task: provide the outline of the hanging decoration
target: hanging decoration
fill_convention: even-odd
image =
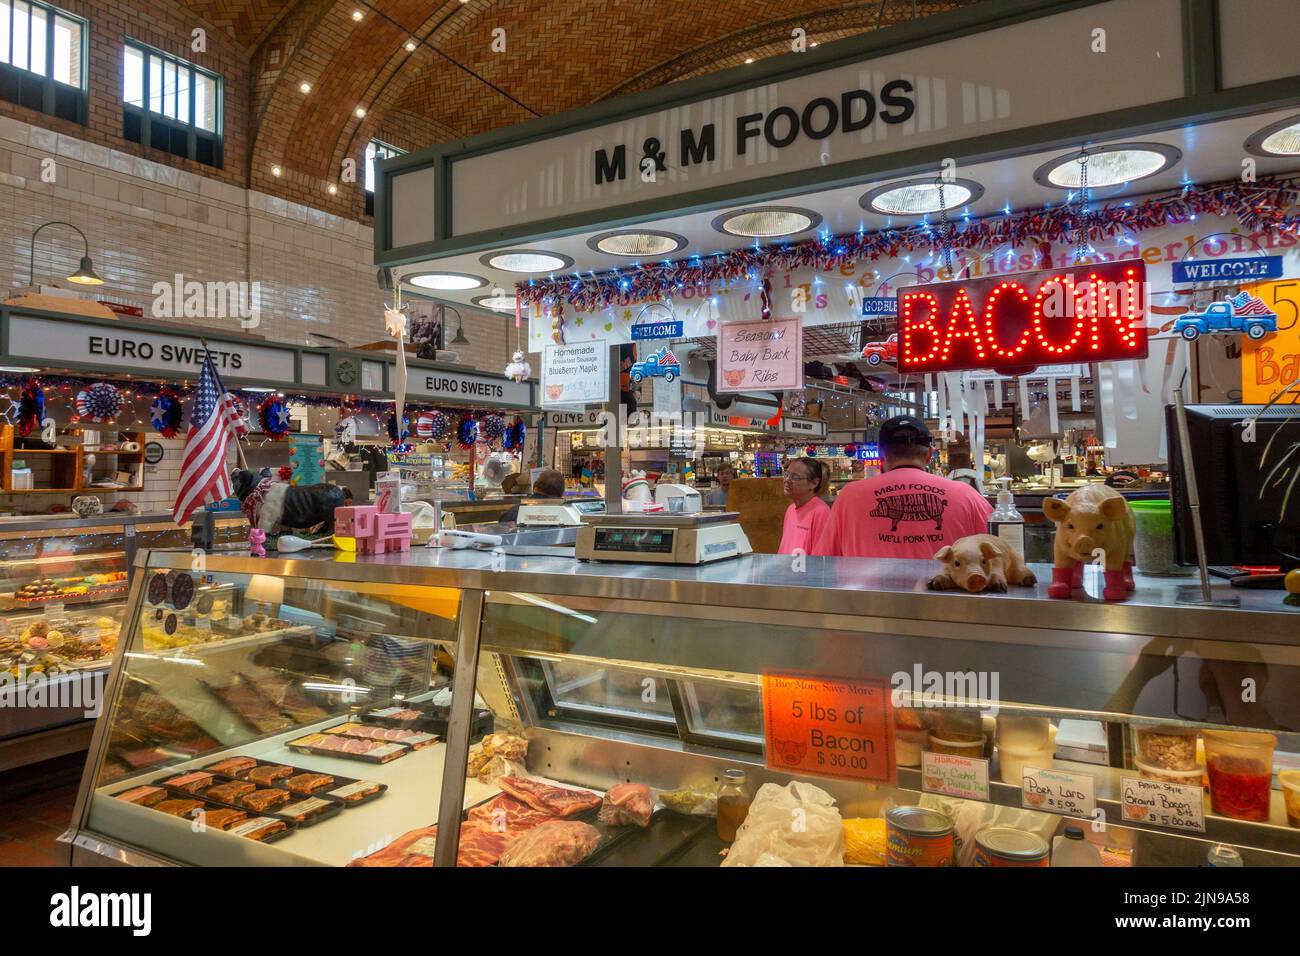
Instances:
[[[531,376],[532,370],[523,351],[515,351],[511,361],[504,369],[504,375],[516,382],[523,382]]]
[[[795,244],[782,243],[756,248],[749,246],[705,258],[645,263],[622,271],[531,280],[516,287],[517,296],[524,305],[541,304],[551,311],[553,341],[563,342],[561,300],[580,312],[668,296],[684,287],[744,280],[765,272],[813,268],[824,270],[864,260],[895,257],[917,251],[938,253],[947,240],[954,248],[985,251],[1033,243],[1074,241],[1085,224],[1089,242],[1190,220],[1199,214],[1233,218],[1251,232],[1267,229],[1285,230],[1300,227],[1300,216],[1290,211],[1300,202],[1300,179],[1277,179],[1252,183],[1232,182],[1200,186],[1188,184],[1177,191],[1127,205],[1123,199],[1090,211],[1084,224],[1077,204],[1067,203],[1055,207],[950,224],[947,237],[927,223],[880,231],[823,236]]]
[[[450,427],[450,420],[447,414],[439,409],[427,414],[428,424],[428,437],[436,442],[441,441],[445,438]]]
[[[505,450],[518,453],[522,452],[526,435],[526,426],[523,418],[518,418],[506,429],[502,439],[502,445]]]
[[[410,423],[409,416],[402,416],[402,425],[399,435],[397,414],[395,410],[387,418],[387,430],[391,444],[396,448],[409,451],[409,444],[407,440],[410,434],[409,427]]]
[[[482,436],[491,444],[502,440],[507,428],[505,420],[500,414],[489,414],[481,421],[481,428]]]
[[[478,423],[470,414],[465,414],[459,420],[456,432],[457,443],[462,450],[468,450],[477,442],[479,429]]]
[[[282,482],[288,483],[292,481],[293,473],[293,467],[286,465],[284,466],[280,466],[277,471],[278,480]]]
[[[1079,193],[1078,220],[1078,238],[1075,256],[1075,263],[1082,262],[1093,252],[1089,241],[1088,206],[1090,199],[1090,190],[1088,182],[1088,171],[1089,155],[1085,148],[1080,154],[1079,161],[1080,189]]]
[[[172,386],[163,386],[153,401],[150,411],[151,425],[160,436],[167,439],[175,438],[179,434],[183,421],[183,407],[179,394]]]
[[[287,403],[276,394],[272,393],[265,398],[258,407],[259,423],[266,438],[276,442],[284,439],[289,429],[290,415]]]
[[[17,433],[23,437],[28,436],[34,429],[38,428],[45,417],[45,395],[41,384],[35,377],[28,378],[22,389],[18,412]]]
[[[357,422],[351,409],[344,408],[345,415],[334,425],[334,443],[344,446],[354,444],[356,440]]]
[[[123,398],[117,387],[105,382],[98,382],[79,392],[76,397],[75,404],[77,415],[92,422],[103,423],[111,423],[121,411],[123,406]]]

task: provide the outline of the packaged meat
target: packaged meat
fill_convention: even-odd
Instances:
[[[371,711],[365,715],[365,720],[370,720],[401,724],[416,722],[425,716],[421,711],[397,706],[391,706]]]
[[[311,753],[318,753],[332,756],[349,757],[379,763],[385,763],[405,755],[409,749],[405,745],[372,740],[316,733],[289,742],[287,746],[293,749]]]
[[[556,819],[553,815],[535,809],[508,794],[500,794],[495,797],[470,809],[467,815],[469,820],[481,823],[499,832],[519,833],[541,824]]]
[[[284,786],[289,790],[295,793],[306,794],[312,794],[333,785],[334,777],[325,774],[305,772],[291,776],[284,781]]]
[[[545,822],[512,840],[500,857],[499,865],[503,867],[563,867],[575,865],[584,859],[594,850],[600,839],[599,831],[586,823],[564,820]]]
[[[437,735],[401,728],[392,728],[369,726],[353,722],[348,722],[325,730],[325,734],[334,734],[378,741],[401,743],[418,750],[436,743],[438,739]]]
[[[516,837],[509,831],[503,832],[481,823],[464,822],[461,826],[457,857],[457,867],[486,867],[496,865],[507,848]]]
[[[605,795],[598,817],[600,822],[610,825],[635,825],[647,828],[654,810],[654,797],[649,787],[639,783],[620,783],[609,788]]]
[[[162,785],[170,788],[192,793],[199,793],[216,782],[214,774],[204,771],[197,771],[162,780]]]
[[[319,817],[340,806],[336,802],[313,797],[287,804],[276,811],[277,815],[288,817],[296,822],[303,823]]]
[[[248,815],[242,811],[224,808],[212,808],[205,810],[202,818],[205,826],[214,829],[227,830],[247,819]]]
[[[256,785],[246,781],[235,780],[215,784],[207,788],[204,794],[205,799],[229,803],[236,803],[239,797],[256,790]]]
[[[249,771],[246,775],[247,780],[261,786],[270,786],[278,780],[284,779],[294,774],[294,768],[281,765],[260,765]]]
[[[496,781],[499,788],[539,811],[561,817],[570,817],[595,808],[601,804],[601,797],[589,791],[566,788],[527,778],[503,776]]]
[[[289,826],[288,822],[274,818],[258,816],[234,825],[227,832],[263,843],[273,836],[287,830]]]
[[[371,781],[357,780],[333,790],[328,791],[327,795],[351,803],[358,803],[373,795],[379,794],[383,789],[382,785]]]
[[[238,777],[257,766],[257,761],[254,757],[230,757],[204,768],[209,772]]]
[[[292,799],[292,795],[284,790],[272,788],[257,790],[240,797],[240,805],[256,812],[261,813],[266,812]]]
[[[410,831],[380,850],[366,857],[351,861],[348,865],[358,867],[433,867],[438,829],[435,825]],[[495,865],[512,836],[508,833],[494,831],[480,821],[466,821],[461,824],[456,865],[468,867],[482,867]]]
[[[484,737],[481,744],[484,750],[490,754],[521,762],[526,760],[528,745],[527,739],[521,736],[502,733],[493,733]]]
[[[165,789],[154,786],[139,786],[115,795],[115,799],[117,799],[147,807],[151,807],[166,799],[168,794]]]
[[[181,817],[188,817],[192,815],[192,811],[203,808],[204,804],[201,800],[183,799],[167,799],[153,805],[153,809],[171,815]]]
[[[492,785],[500,776],[523,777],[527,774],[526,768],[523,764],[499,755],[493,755],[488,760],[478,771],[476,776],[479,781],[487,785]]]

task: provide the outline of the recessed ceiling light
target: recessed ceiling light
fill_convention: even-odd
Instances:
[[[273,176],[278,177],[282,176],[282,167],[278,165],[273,165],[271,168],[271,172]]]
[[[351,16],[354,21],[360,21],[363,19],[364,15],[362,11],[358,9],[353,11]]]
[[[747,64],[751,64],[754,62],[754,58],[750,57],[751,58],[746,58],[744,62]]]
[[[1300,155],[1300,116],[1293,116],[1262,129],[1245,141],[1245,149],[1258,157],[1287,157]]]
[[[816,47],[819,45],[818,41],[814,41],[810,43],[810,47]]]
[[[478,306],[496,311],[502,311],[515,312],[517,305],[517,296],[512,294],[495,294],[476,297],[471,300],[473,304]]]
[[[1157,174],[1171,167],[1181,159],[1182,153],[1175,147],[1154,143],[1128,143],[1087,149],[1087,179],[1089,188],[1101,188],[1125,184]],[[1041,185],[1062,189],[1080,189],[1082,184],[1080,159],[1085,152],[1081,150],[1063,156],[1059,156],[1040,166],[1034,174],[1034,179]]]
[[[817,227],[823,218],[814,211],[795,207],[777,206],[764,206],[728,213],[716,217],[711,223],[714,229],[731,235],[752,238],[774,238],[796,234]]]
[[[358,118],[364,118],[366,114],[366,111],[364,107],[358,106],[354,111],[355,116]]]
[[[589,239],[587,243],[590,248],[604,253],[632,258],[662,256],[678,251],[687,245],[686,238],[672,233],[655,230],[621,230],[599,234]]]
[[[331,183],[327,188],[328,193],[332,195],[337,194],[338,188],[336,184]]]
[[[885,215],[925,215],[938,212],[942,209],[953,211],[980,198],[984,190],[979,184],[967,179],[957,179],[949,182],[927,177],[882,185],[871,190],[859,199],[863,208]],[[939,198],[942,185],[942,204]]]
[[[303,81],[305,82],[300,83],[300,92],[304,94],[310,93],[312,88],[310,83]]]
[[[486,266],[504,271],[520,273],[547,273],[566,269],[574,264],[574,259],[561,254],[542,250],[520,249],[485,254],[479,260]]]
[[[406,52],[413,52],[416,48],[417,44],[414,40],[408,40],[405,45]]]
[[[462,291],[481,287],[487,284],[487,279],[468,274],[445,272],[431,272],[405,277],[404,282],[423,288],[446,291]]]

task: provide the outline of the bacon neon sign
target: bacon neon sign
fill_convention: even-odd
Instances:
[[[1149,353],[1145,320],[1145,263],[1139,259],[1064,269],[910,287],[899,293],[899,370],[905,372],[951,371],[988,368],[1019,369],[1046,363],[1088,362],[1144,358]]]

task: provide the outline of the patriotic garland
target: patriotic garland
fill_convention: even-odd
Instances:
[[[457,443],[462,450],[468,450],[477,443],[479,430],[478,422],[471,416],[466,414],[459,420],[456,431]]]
[[[161,437],[171,439],[178,435],[183,422],[183,407],[179,394],[171,386],[164,386],[160,390],[151,406],[150,413],[151,424]]]
[[[1281,179],[1251,183],[1231,182],[1205,186],[1187,185],[1176,192],[1130,204],[1119,200],[1085,212],[1078,203],[953,224],[948,235],[928,221],[898,229],[830,235],[796,243],[781,243],[759,248],[747,247],[709,257],[667,262],[654,262],[614,272],[532,280],[515,287],[520,305],[569,303],[575,310],[590,311],[614,305],[667,297],[683,287],[753,278],[767,272],[814,268],[822,271],[858,261],[891,258],[916,251],[939,252],[949,238],[958,249],[991,250],[1028,243],[1074,241],[1083,236],[1092,241],[1191,220],[1196,215],[1234,217],[1248,230],[1298,228],[1300,216],[1291,210],[1300,202],[1300,179]]]

